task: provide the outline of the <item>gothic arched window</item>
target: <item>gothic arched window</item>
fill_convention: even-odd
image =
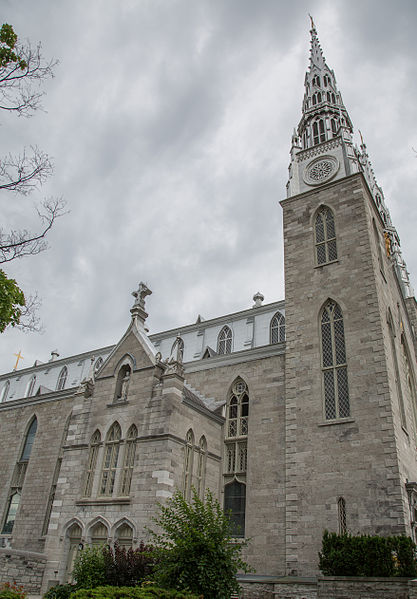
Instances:
[[[91,496],[93,484],[96,468],[99,449],[101,442],[101,435],[99,430],[96,430],[92,436],[90,442],[86,476],[84,490],[84,496],[88,497]]]
[[[338,501],[338,521],[339,535],[343,535],[347,533],[347,528],[346,507],[346,503],[344,498],[339,496]]]
[[[132,526],[125,522],[118,527],[115,534],[115,538],[119,546],[127,548],[132,547],[133,541],[133,530]]]
[[[324,399],[324,410],[326,420],[349,417],[350,413],[345,342],[343,316],[339,305],[332,300],[328,300],[323,308],[321,315],[322,368],[323,377]]]
[[[232,349],[232,332],[230,328],[226,324],[222,329],[219,334],[218,339],[218,354],[226,354],[231,353]]]
[[[175,340],[172,346],[171,352],[171,356],[173,356],[175,360],[179,362],[183,362],[184,350],[184,342],[182,338],[178,336]]]
[[[34,394],[34,389],[36,382],[36,377],[37,376],[33,375],[30,380],[28,384],[26,392],[25,397],[32,397]]]
[[[115,394],[114,401],[127,401],[128,389],[130,381],[131,373],[131,368],[130,364],[124,364],[119,370],[117,377]]]
[[[234,537],[245,537],[245,519],[246,497],[246,484],[240,482],[234,479],[233,481],[225,485],[224,492],[224,511],[229,515],[233,528],[232,533]]]
[[[203,435],[200,439],[198,450],[198,458],[196,480],[196,490],[199,497],[203,499],[204,495],[205,479],[206,466],[207,454],[207,444],[206,440]]]
[[[273,317],[270,324],[270,343],[274,344],[285,341],[285,317],[278,311]]]
[[[105,443],[102,469],[99,495],[112,496],[114,488],[121,438],[121,431],[120,426],[116,421],[110,429],[107,435]]]
[[[325,264],[337,260],[337,255],[336,236],[333,212],[327,206],[322,206],[319,210],[315,218],[314,228],[315,236],[315,246],[316,264],[319,265]]]
[[[185,499],[189,500],[191,496],[192,479],[193,469],[193,459],[194,437],[193,429],[189,429],[186,435],[185,445],[184,452],[184,475],[183,492]]]
[[[1,534],[9,534],[12,532],[17,512],[19,506],[22,489],[25,478],[27,467],[30,457],[37,429],[37,420],[34,416],[27,431],[19,461],[15,465],[9,494],[9,498],[1,532]]]
[[[1,392],[0,398],[0,402],[6,402],[10,387],[10,382],[8,379],[4,385]]]
[[[67,379],[68,374],[68,370],[66,366],[64,366],[61,370],[58,377],[56,389],[57,391],[64,390]]]
[[[80,545],[82,540],[82,532],[81,528],[77,523],[73,523],[68,529],[66,535],[68,546],[67,562],[66,567],[65,578],[65,582],[69,583],[73,583],[73,578],[72,574],[75,562],[75,560],[80,549]]]
[[[238,378],[233,385],[228,399],[227,410],[227,419],[226,448],[225,455],[226,459],[225,468],[225,474],[245,474],[247,469],[247,440],[248,428],[249,406],[249,396],[247,386],[242,379]]]
[[[135,456],[136,442],[138,432],[136,426],[132,425],[129,429],[126,438],[123,465],[120,489],[120,495],[125,496],[129,495],[130,491]]]
[[[107,526],[103,522],[99,521],[91,528],[90,533],[91,545],[103,545],[107,544],[109,533]]]

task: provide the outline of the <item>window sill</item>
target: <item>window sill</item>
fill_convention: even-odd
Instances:
[[[320,427],[335,425],[338,425],[347,423],[351,423],[355,422],[355,419],[351,417],[346,417],[348,418],[342,418],[330,420],[320,423],[317,425]]]
[[[76,506],[91,505],[98,505],[96,506],[105,505],[124,505],[132,503],[130,497],[103,497],[101,498],[84,498],[76,501]]]
[[[125,406],[130,402],[127,400],[118,400],[108,404],[107,405],[108,408],[113,408],[117,406]]]
[[[317,263],[314,267],[314,268],[319,269],[317,268],[321,268],[330,264],[338,263],[339,261],[339,259],[337,259],[335,260],[329,261],[318,265]]]

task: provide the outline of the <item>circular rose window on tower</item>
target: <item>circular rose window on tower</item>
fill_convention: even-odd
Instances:
[[[330,156],[322,156],[315,159],[306,166],[303,176],[304,182],[310,186],[319,185],[330,180],[335,176],[339,169],[339,163],[336,157]]]

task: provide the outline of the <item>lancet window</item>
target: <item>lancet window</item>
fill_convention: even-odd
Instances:
[[[124,451],[124,457],[120,488],[120,495],[125,496],[129,495],[130,491],[132,477],[134,464],[136,444],[137,434],[137,429],[135,425],[132,425],[127,433]]]
[[[32,397],[34,394],[34,390],[36,382],[36,377],[37,376],[33,375],[30,380],[28,384],[25,396],[28,397]]]
[[[270,327],[270,343],[273,344],[285,341],[285,317],[278,311],[271,320]]]
[[[112,426],[107,435],[104,450],[104,454],[99,492],[100,495],[107,496],[111,496],[113,493],[114,487],[121,441],[121,432],[120,425],[116,422]]]
[[[347,533],[347,526],[346,507],[346,503],[344,498],[339,496],[338,501],[338,521],[339,535],[343,535]]]
[[[199,497],[203,499],[204,495],[205,479],[206,466],[207,456],[207,444],[206,440],[204,436],[202,436],[199,442],[199,446],[197,449],[197,461],[196,484],[196,490]]]
[[[90,529],[90,539],[92,545],[103,545],[107,544],[109,533],[107,526],[102,522],[98,522]]]
[[[92,436],[90,442],[86,476],[84,490],[84,496],[90,497],[92,493],[93,484],[96,468],[99,449],[101,442],[101,435],[99,430],[96,430]]]
[[[9,495],[8,503],[2,527],[1,534],[11,534],[12,532],[19,504],[27,468],[37,430],[37,420],[35,416],[32,420],[27,432],[19,461],[16,463],[13,474]]]
[[[336,235],[334,218],[333,213],[328,207],[322,206],[319,210],[316,216],[314,225],[315,239],[315,246],[316,264],[319,265],[325,264],[336,260],[337,256]]]
[[[324,407],[325,419],[328,420],[343,418],[350,416],[350,410],[344,330],[343,316],[339,305],[332,300],[328,300],[323,309],[321,315],[322,372],[323,379],[324,397]]]
[[[222,328],[219,334],[218,339],[218,354],[226,354],[231,353],[232,349],[232,338],[233,338],[231,329],[227,325]]]
[[[315,145],[319,143],[324,142],[326,139],[324,120],[323,119],[319,119],[313,123],[312,132],[313,130],[313,145]],[[313,97],[313,104],[314,102],[314,95]]]
[[[82,532],[81,528],[77,523],[73,523],[68,529],[66,534],[66,538],[68,545],[68,551],[66,569],[65,576],[65,580],[68,584],[73,582],[73,570],[76,558],[80,550],[82,538]]]
[[[246,489],[246,476],[248,459],[247,448],[247,441],[249,418],[249,393],[246,383],[239,377],[233,384],[228,398],[227,407],[224,472],[225,483],[224,492],[224,504],[225,510],[230,511],[231,518],[234,525],[234,536],[244,536],[245,505]]]
[[[192,479],[193,472],[194,444],[194,434],[192,430],[193,429],[189,429],[186,435],[184,451],[184,473],[183,492],[185,499],[189,500],[191,496],[191,490],[193,482]]]
[[[61,370],[58,377],[56,389],[57,391],[64,390],[67,379],[68,374],[68,370],[66,366],[64,366]]]

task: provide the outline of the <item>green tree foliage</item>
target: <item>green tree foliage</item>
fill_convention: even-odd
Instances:
[[[0,332],[3,332],[8,325],[15,326],[20,323],[20,318],[22,313],[22,309],[25,305],[25,298],[23,293],[17,284],[15,280],[8,278],[4,272],[0,269]]]
[[[238,590],[236,575],[238,571],[248,572],[249,568],[241,557],[241,551],[245,543],[236,543],[232,536],[232,524],[218,502],[208,490],[204,501],[200,500],[194,489],[192,499],[189,504],[180,492],[176,492],[166,505],[159,505],[159,512],[153,520],[160,532],[150,531],[155,544],[158,563],[154,576],[156,583],[165,588],[186,589],[198,595],[204,595],[204,599],[229,599],[231,594]]]
[[[10,24],[3,24],[0,29],[0,109],[8,113],[28,117],[41,107],[41,99],[44,94],[41,87],[45,80],[53,76],[53,71],[58,61],[45,61],[42,55],[40,43],[34,49],[29,42],[20,43],[17,35]],[[53,167],[48,155],[35,146],[25,150],[19,155],[7,154],[0,158],[0,191],[18,194],[25,196],[41,186],[52,173]],[[43,200],[37,210],[40,223],[39,231],[33,232],[23,228],[4,228],[4,221],[0,229],[0,264],[29,255],[35,255],[47,248],[46,236],[57,217],[64,213],[64,204],[61,199],[51,198]],[[36,314],[39,303],[36,295],[27,297],[22,309],[11,311],[9,322],[2,320],[2,332],[8,324],[31,330],[39,330],[39,320]],[[8,277],[0,281],[0,298],[7,297],[8,290],[3,288]],[[0,306],[4,319],[7,315],[8,307]]]
[[[325,576],[370,576],[389,577],[395,576],[412,577],[417,576],[416,551],[416,546],[411,538],[403,536],[382,537],[378,536],[360,535],[354,536],[349,534],[341,535],[325,531],[322,540],[322,550],[319,554],[319,567]]]
[[[73,573],[73,577],[78,588],[84,588],[88,589],[97,587],[106,584],[106,560],[102,546],[86,546],[83,550],[78,552],[74,565]]]
[[[105,586],[92,589],[81,589],[75,592],[70,599],[204,599],[188,592],[180,592],[175,590],[163,589],[151,585],[140,587],[119,587]]]
[[[23,71],[27,66],[27,62],[16,53],[15,48],[17,40],[17,36],[14,31],[11,25],[7,24],[3,24],[0,30],[0,67],[7,67],[11,63],[19,69]]]

